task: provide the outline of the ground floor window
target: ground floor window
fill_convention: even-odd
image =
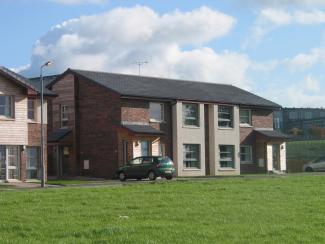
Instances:
[[[166,151],[165,153],[166,150],[166,147],[164,143],[159,143],[158,154],[160,156],[165,156],[166,155]]]
[[[221,145],[219,146],[220,158],[220,167],[223,168],[235,168],[234,151],[234,145]]]
[[[39,178],[39,174],[40,156],[40,148],[38,147],[28,147],[27,150],[27,179],[37,179]]]
[[[183,162],[184,168],[195,168],[199,169],[200,167],[200,145],[198,144],[184,144],[183,147]]]
[[[240,149],[240,154],[241,164],[247,164],[252,163],[252,146],[248,145],[244,145],[246,146],[241,146]]]

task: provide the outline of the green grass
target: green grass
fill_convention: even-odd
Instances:
[[[74,188],[63,188],[40,190],[24,190],[0,191],[0,243],[185,243],[325,243],[325,176],[309,175],[302,176],[210,179],[206,180],[187,180],[147,184],[134,184],[118,187]]]

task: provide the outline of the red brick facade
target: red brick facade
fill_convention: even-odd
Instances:
[[[265,172],[266,168],[264,167],[258,167],[258,160],[262,158],[266,163],[266,154],[265,139],[257,137],[253,129],[262,128],[273,128],[273,110],[253,109],[251,110],[252,126],[250,127],[240,127],[240,141],[241,145],[248,145],[252,146],[253,164],[241,164],[241,172],[248,172],[252,173],[261,172]]]

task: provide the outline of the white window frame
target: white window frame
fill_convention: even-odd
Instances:
[[[34,99],[28,99],[27,108],[27,116],[28,120],[35,121],[36,119],[36,100]],[[32,109],[33,114],[33,118],[29,118],[29,113]],[[29,105],[30,102],[34,103],[33,104],[33,108],[30,108]]]
[[[186,127],[190,127],[199,128],[200,126],[200,104],[194,103],[182,103],[182,110],[183,126]],[[184,113],[185,106],[189,106],[188,105],[192,106],[196,106],[197,110],[197,115],[196,119],[195,117],[191,117],[185,116],[185,111]],[[189,120],[196,120],[197,122],[197,123],[193,125],[191,124],[187,124],[185,123],[186,119]]]
[[[14,116],[15,112],[14,105],[14,100],[15,102],[14,96],[8,95],[0,95],[0,97],[8,97],[9,99],[9,108],[7,108],[7,104],[3,105],[0,105],[0,107],[4,107],[6,111],[6,107],[8,111],[9,109],[9,115],[4,115],[6,114],[0,115],[0,118],[7,118],[12,119],[16,116]]]
[[[241,164],[251,164],[253,163],[253,159],[252,146],[250,145],[241,145],[240,148],[240,160]],[[242,147],[249,148],[250,152],[249,150],[250,155],[248,156],[250,156],[250,160],[248,160],[242,161],[241,158],[242,155],[247,155],[246,153],[242,153],[241,149],[244,148]]]
[[[219,165],[220,169],[235,169],[236,167],[235,149],[235,146],[233,145],[229,145],[221,144],[223,145],[219,145]],[[221,162],[228,162],[231,161],[233,162],[233,167],[230,166],[224,167],[223,168]],[[222,146],[231,147],[232,147],[232,152],[225,151],[221,151],[221,147],[224,147]],[[227,160],[227,158],[222,158],[221,156],[222,152],[224,154],[228,153],[229,155],[231,152],[231,157],[227,157],[233,160]]]
[[[61,128],[65,128],[69,125],[66,124],[65,126],[64,123],[68,123],[69,117],[68,119],[69,109],[68,105],[61,105],[60,108],[60,118]]]
[[[200,144],[196,144],[186,143],[184,144],[183,145],[183,167],[185,170],[188,169],[201,169],[201,146]],[[186,158],[186,146],[197,146],[198,152],[198,157],[196,161],[195,158]],[[197,167],[187,167],[186,165],[186,161],[192,162],[197,161]],[[191,150],[190,152],[192,152]]]
[[[150,122],[164,122],[164,103],[152,102],[150,102],[149,105],[149,110]],[[151,117],[152,113],[151,115],[152,106],[155,105],[159,105],[160,107],[160,116],[161,118],[159,119],[153,118]]]
[[[218,105],[218,128],[228,128],[230,129],[234,128],[234,107],[232,106],[222,105]],[[222,112],[220,110],[221,108],[229,108],[231,112],[232,113]],[[225,114],[230,115],[230,119],[221,118],[220,114]],[[220,125],[220,122],[229,122],[232,124],[229,126],[224,126]]]
[[[240,108],[239,113],[239,118],[241,127],[242,126],[252,126],[252,113],[251,109]],[[248,111],[248,119],[248,123],[243,123],[241,120],[242,117],[245,117],[246,119],[247,116],[241,116],[240,113],[242,111]]]

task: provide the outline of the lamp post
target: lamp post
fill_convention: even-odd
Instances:
[[[43,72],[43,68],[51,65],[52,64],[51,61],[48,61],[42,65],[40,69],[40,73],[41,89],[41,187],[44,188],[45,186],[45,181],[46,175],[44,155],[44,117],[43,113],[44,99],[44,91]]]

